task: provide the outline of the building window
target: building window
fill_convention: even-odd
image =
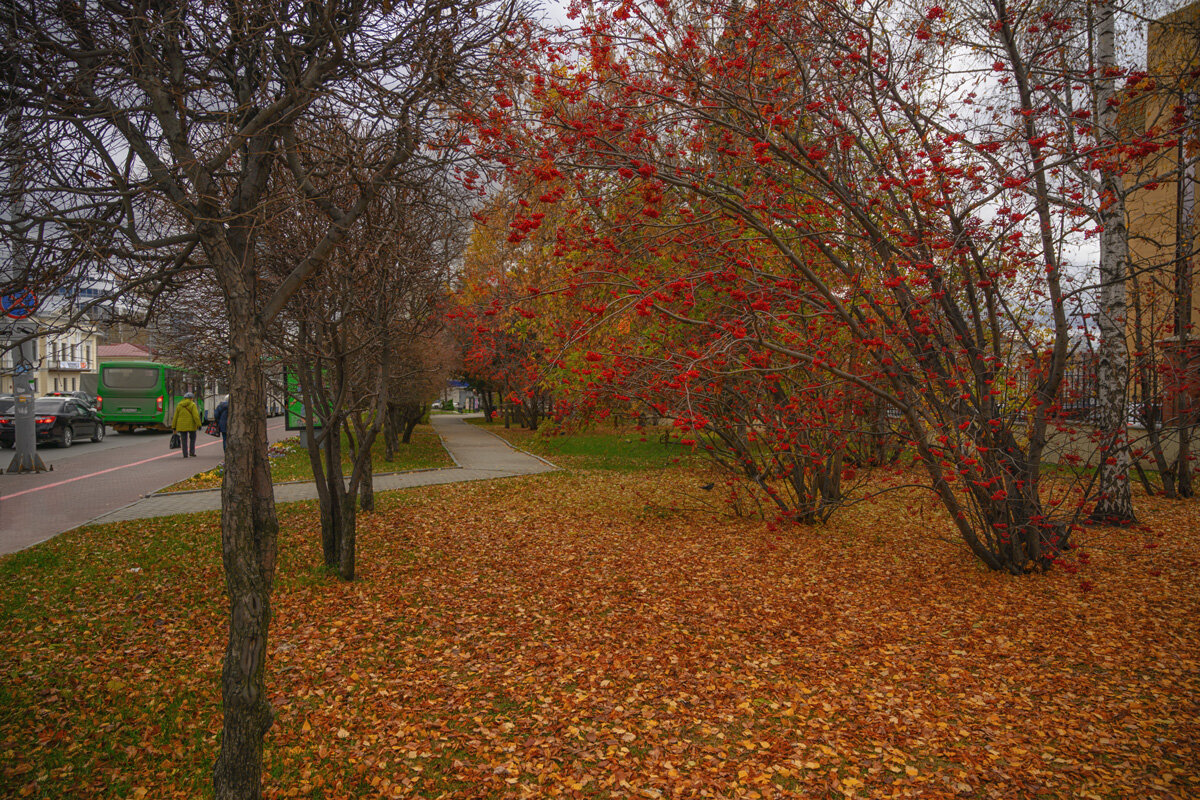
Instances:
[[[59,391],[59,379],[55,377],[54,382],[54,391]]]
[[[72,379],[71,377],[71,390],[74,391],[78,389],[77,381],[78,379],[73,377]]]

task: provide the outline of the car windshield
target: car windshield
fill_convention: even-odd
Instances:
[[[12,397],[4,397],[0,399],[0,414],[4,414],[11,413],[13,409],[15,401]]]
[[[40,414],[56,414],[61,413],[65,404],[62,400],[55,398],[39,398],[34,401],[34,412]]]

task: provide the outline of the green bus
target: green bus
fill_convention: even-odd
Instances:
[[[107,425],[122,433],[128,433],[139,427],[165,431],[171,429],[175,408],[186,392],[191,391],[203,418],[204,379],[200,374],[168,365],[141,361],[100,362],[97,395],[97,407]]]

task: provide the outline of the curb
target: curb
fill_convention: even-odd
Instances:
[[[198,489],[180,490],[168,492],[162,489],[146,494],[142,498],[157,497],[167,497],[214,492],[220,492],[221,488],[211,488],[207,489]],[[396,475],[414,474],[437,471],[445,469],[461,469],[461,467],[442,467],[438,468],[425,468],[409,470],[397,470],[372,474],[374,478]],[[271,483],[273,487],[310,484],[315,485],[316,481],[308,481],[298,480],[275,483]]]

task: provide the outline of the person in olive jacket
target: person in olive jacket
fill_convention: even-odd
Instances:
[[[193,392],[185,392],[184,399],[176,406],[172,426],[173,430],[180,435],[181,447],[184,459],[190,455],[195,458],[197,432],[201,426],[201,418],[199,410],[195,402]]]

